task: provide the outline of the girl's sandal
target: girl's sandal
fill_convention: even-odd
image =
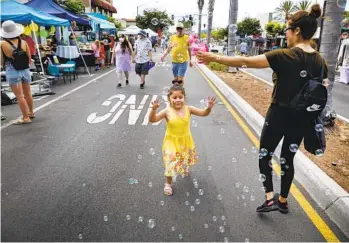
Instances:
[[[31,122],[31,120],[27,120],[19,119],[12,123],[13,125],[17,125],[30,124]]]
[[[173,194],[173,190],[170,184],[166,183],[165,184],[164,191],[165,195],[172,196]]]

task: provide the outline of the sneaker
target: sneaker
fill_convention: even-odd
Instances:
[[[140,84],[140,89],[144,89],[144,83],[142,84]]]
[[[284,213],[282,214],[287,214],[289,210],[288,209],[288,205],[287,201],[284,203],[283,203],[278,200],[278,208],[279,212]]]
[[[128,79],[127,81],[126,79],[126,85],[130,84],[129,83]]]
[[[122,87],[121,83],[118,83],[117,87],[120,88],[118,87]]]
[[[269,200],[266,200],[261,206],[257,207],[256,211],[259,212],[267,212],[274,211],[278,210],[278,202],[277,204],[279,194],[275,194],[273,198]]]

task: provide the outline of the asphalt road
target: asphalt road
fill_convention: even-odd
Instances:
[[[333,106],[336,112],[342,116],[348,119],[349,119],[349,111],[348,107],[349,103],[349,85],[343,84],[345,83],[335,82],[334,85],[332,92],[333,98]],[[246,69],[244,70],[250,73],[271,83],[272,83],[272,69],[268,68],[264,69]],[[338,78],[338,76],[335,77]]]
[[[97,80],[90,82],[84,77],[74,83],[60,86],[56,95],[36,102],[36,106],[45,105],[36,113],[37,117],[31,125],[17,126],[12,125],[2,129],[1,152],[1,241],[202,241],[322,241],[326,240],[292,196],[289,197],[290,212],[287,216],[276,212],[260,215],[255,212],[256,207],[265,200],[259,178],[257,154],[250,140],[223,104],[219,100],[211,116],[203,118],[193,117],[192,131],[199,154],[199,162],[193,169],[190,176],[186,178],[179,177],[174,184],[174,195],[170,197],[163,194],[164,170],[160,155],[165,128],[165,122],[155,125],[146,124],[146,115],[151,99],[156,95],[162,96],[163,86],[169,86],[171,79],[171,68],[159,66],[151,70],[144,90],[139,90],[139,79],[132,73],[129,86],[116,89],[116,76],[113,71]],[[188,73],[185,85],[189,104],[200,106],[200,99],[216,94],[194,67]],[[341,232],[318,208],[301,188],[305,196],[340,240],[348,241]],[[6,106],[10,119],[19,115],[18,105]],[[76,88],[82,84],[86,85],[64,97],[67,87]],[[280,179],[275,176],[275,188],[279,190]],[[198,182],[198,189],[192,184],[195,178]],[[204,194],[199,196],[199,189],[203,189]],[[155,155],[149,153],[154,148]],[[96,74],[91,81],[101,74]],[[160,58],[156,52],[155,59]]]

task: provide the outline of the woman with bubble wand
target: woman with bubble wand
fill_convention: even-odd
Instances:
[[[186,96],[184,87],[180,85],[174,85],[169,89],[168,99],[170,104],[169,107],[164,109],[157,114],[156,112],[160,105],[160,104],[156,99],[152,104],[152,109],[149,115],[149,122],[154,123],[166,119],[167,125],[165,136],[163,142],[162,152],[165,169],[166,182],[164,189],[164,193],[169,196],[173,195],[172,182],[172,178],[180,174],[184,176],[188,176],[190,167],[194,165],[198,162],[198,157],[193,138],[190,129],[190,118],[192,114],[198,116],[208,116],[215,103],[215,97],[208,97],[207,108],[205,109],[199,109],[193,106],[187,106],[185,100]]]

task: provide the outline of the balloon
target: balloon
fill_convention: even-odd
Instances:
[[[36,30],[37,32],[39,28],[37,24],[33,22],[34,23],[32,23],[29,25],[31,30],[36,32]]]
[[[39,35],[42,37],[47,37],[48,36],[48,32],[45,30],[40,30]]]
[[[28,36],[31,34],[31,30],[29,26],[26,26],[23,31],[24,34]]]

